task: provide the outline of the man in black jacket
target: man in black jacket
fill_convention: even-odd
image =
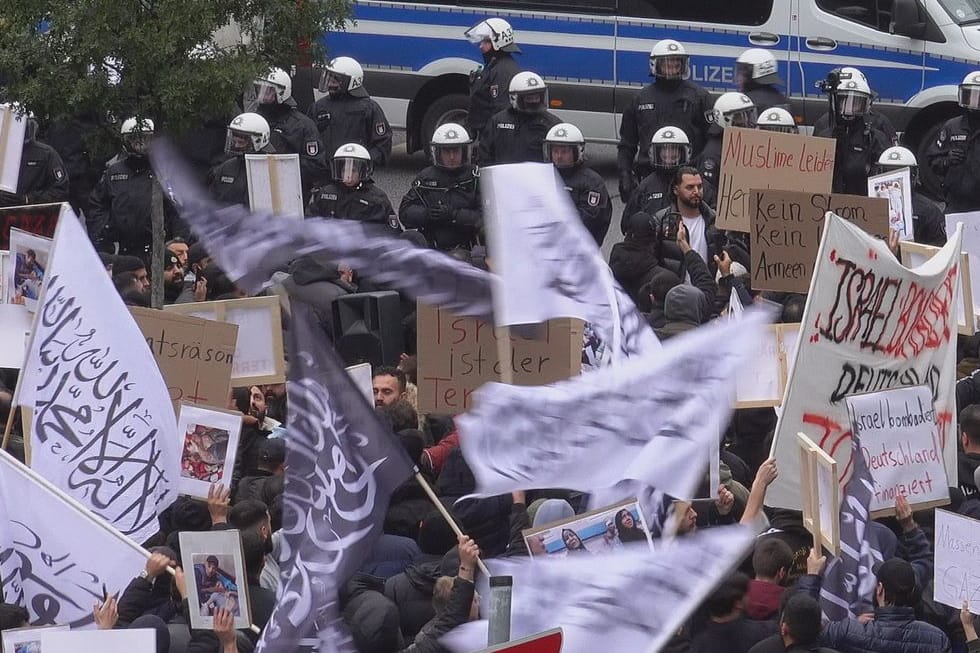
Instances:
[[[980,208],[980,186],[975,182],[980,165],[980,70],[968,74],[959,86],[958,102],[963,114],[951,119],[942,126],[936,142],[932,144],[928,152],[928,163],[941,180],[947,213],[969,212]]]
[[[943,246],[947,240],[944,214],[940,206],[919,191],[919,178],[917,160],[914,154],[907,148],[900,146],[894,146],[885,150],[879,158],[877,169],[872,172],[877,173],[897,170],[907,167],[910,171],[911,192],[913,219],[913,236],[915,242],[935,246]]]
[[[691,148],[689,139],[683,130],[674,126],[661,127],[653,136],[649,148],[649,157],[652,170],[640,183],[630,197],[624,208],[620,225],[621,230],[625,236],[633,214],[640,212],[646,213],[652,216],[663,208],[670,206],[672,199],[671,188],[676,170],[681,166],[688,165],[691,159]]]
[[[560,175],[583,224],[595,241],[597,246],[601,247],[609,227],[612,211],[612,204],[602,176],[585,165],[585,140],[581,131],[575,126],[569,123],[561,123],[551,128],[546,136],[544,146],[544,160],[554,164]]]
[[[796,594],[785,602],[779,622],[779,632],[752,647],[748,653],[837,653],[831,649],[817,646],[822,626],[822,614],[819,602],[806,594]]]
[[[386,193],[372,181],[371,176],[373,168],[372,160],[366,148],[356,143],[347,143],[339,148],[332,159],[331,168],[334,181],[318,187],[314,189],[307,215],[354,220],[388,227],[394,234],[403,231]]]
[[[515,44],[513,30],[505,20],[498,18],[488,18],[470,29],[464,34],[471,42],[478,45],[485,64],[470,73],[470,91],[469,108],[466,126],[472,138],[480,138],[490,117],[509,106],[508,93],[511,80],[521,69],[513,57],[512,53],[520,53],[519,47]]]
[[[249,206],[249,192],[245,159],[246,154],[271,154],[276,152],[270,142],[270,128],[268,123],[260,114],[248,112],[236,116],[228,125],[224,152],[232,156],[210,170],[207,177],[207,185],[212,195],[219,203],[238,204]]]
[[[560,119],[548,111],[548,91],[544,80],[536,73],[524,71],[514,76],[510,83],[509,92],[510,107],[493,115],[487,124],[479,144],[479,165],[484,166],[496,164],[541,161],[544,140],[550,128],[560,123]]]
[[[707,265],[710,273],[714,274],[714,255],[720,252],[722,235],[715,227],[715,212],[703,202],[703,187],[701,175],[695,167],[683,166],[676,171],[672,189],[675,203],[654,215],[654,228],[658,241],[658,260],[660,265],[673,271],[683,278],[686,271],[683,269],[684,255],[677,243],[677,235],[681,224],[685,226],[688,243]]]
[[[55,203],[69,200],[69,178],[61,158],[54,148],[37,140],[38,125],[33,115],[29,114],[23,118],[26,122],[25,138],[22,151],[16,194],[0,190],[0,206],[14,206],[32,204]]]

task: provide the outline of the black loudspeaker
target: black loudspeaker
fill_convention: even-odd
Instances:
[[[398,293],[391,291],[383,291],[345,295],[333,300],[334,345],[348,366],[368,362],[374,367],[398,365],[404,342],[402,331],[400,299]]]

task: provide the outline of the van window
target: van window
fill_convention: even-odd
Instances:
[[[889,32],[892,15],[893,0],[816,0],[817,6],[822,10],[848,20],[859,23],[883,32]]]
[[[770,17],[774,0],[670,0],[619,0],[619,14],[632,17],[672,20],[755,26],[764,24]],[[784,3],[788,0],[777,0]]]

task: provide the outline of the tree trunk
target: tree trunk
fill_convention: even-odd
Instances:
[[[164,263],[165,237],[163,200],[162,189],[155,177],[152,184],[151,217],[152,245],[151,250],[151,307],[157,309],[162,308],[164,300]]]

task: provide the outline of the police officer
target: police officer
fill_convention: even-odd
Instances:
[[[371,178],[373,164],[370,155],[365,147],[357,143],[349,143],[341,146],[335,153],[331,162],[331,170],[334,181],[314,189],[313,196],[309,206],[308,215],[332,218],[349,219],[386,226],[393,232],[397,233],[403,231],[388,198],[383,190],[376,186]]]
[[[635,223],[631,217],[641,212],[651,216],[671,204],[670,191],[676,169],[690,162],[691,150],[689,139],[683,130],[675,126],[666,126],[659,129],[652,137],[648,157],[653,171],[643,179],[635,190],[624,208],[620,226],[624,236],[631,229],[630,225]]]
[[[479,144],[479,163],[484,166],[497,164],[540,161],[544,139],[550,128],[561,122],[556,116],[548,111],[548,89],[543,79],[535,73],[525,71],[514,76],[510,83],[509,90],[510,107],[495,114],[488,123]]]
[[[389,123],[381,107],[369,95],[363,86],[363,69],[357,61],[349,57],[337,57],[329,62],[321,74],[318,90],[326,94],[308,108],[307,113],[315,122],[326,152],[335,151],[338,146],[354,141],[364,146],[370,154],[375,168],[383,167],[391,155],[392,137]]]
[[[468,115],[466,121],[466,127],[473,138],[477,139],[481,137],[490,118],[509,106],[508,92],[512,78],[522,70],[511,54],[521,52],[514,40],[514,33],[509,23],[499,18],[489,18],[479,23],[465,32],[465,36],[473,43],[478,45],[484,60],[484,65],[470,73],[470,94]]]
[[[767,49],[753,48],[745,51],[737,58],[735,70],[736,84],[737,88],[751,99],[760,113],[772,107],[788,107],[789,103],[786,97],[778,87],[782,82],[778,75],[778,68],[776,59]]]
[[[868,115],[872,100],[872,92],[863,75],[851,74],[846,78],[842,75],[834,92],[835,126],[829,125],[821,131],[815,131],[813,135],[833,138],[837,141],[833,183],[833,192],[867,196],[867,180],[871,170],[885,150],[892,145],[892,140],[885,132],[875,127]]]
[[[770,131],[780,133],[795,134],[799,134],[799,130],[794,118],[790,112],[780,107],[772,107],[760,113],[757,123],[757,129],[764,131]]]
[[[710,96],[706,90],[686,79],[689,71],[689,58],[683,46],[675,40],[663,39],[654,46],[650,54],[650,72],[655,81],[639,91],[623,113],[618,148],[619,190],[623,201],[628,201],[639,180],[647,176],[651,170],[647,147],[654,133],[661,127],[672,125],[685,130],[695,154],[700,153],[707,136],[708,124],[704,114],[710,109]]]
[[[885,150],[879,158],[877,166],[872,171],[874,175],[909,167],[912,187],[913,235],[915,242],[935,246],[943,246],[947,240],[945,228],[945,216],[939,205],[919,192],[919,179],[917,159],[909,149],[901,146],[894,146]]]
[[[708,141],[694,165],[699,169],[703,183],[703,201],[712,208],[716,208],[720,170],[724,129],[732,127],[755,128],[757,121],[757,109],[749,96],[735,91],[721,94],[715,102],[712,110],[713,122]]]
[[[291,96],[292,84],[290,77],[283,69],[274,68],[263,77],[254,80],[253,87],[254,98],[245,104],[248,111],[253,109],[266,119],[270,127],[270,142],[277,153],[298,154],[300,159],[300,168],[304,193],[308,194],[313,185],[328,176],[326,157],[316,125],[309,117],[297,109],[296,102]]]
[[[246,112],[235,117],[228,126],[224,151],[232,156],[209,171],[207,181],[210,192],[217,201],[224,203],[249,205],[249,193],[245,161],[245,154],[271,154],[276,152],[270,144],[270,129],[266,120],[257,113]]]
[[[883,133],[887,136],[889,145],[895,145],[898,139],[897,132],[889,119],[881,113],[874,110],[874,93],[872,89],[872,100],[865,116],[866,120],[872,125],[874,129]],[[863,72],[856,67],[844,67],[831,71],[838,81],[849,80],[855,78],[859,78],[869,85]],[[826,112],[817,119],[814,125],[814,133],[825,132],[830,124],[830,112]]]
[[[967,212],[980,209],[980,183],[976,183],[980,167],[980,70],[967,74],[959,86],[958,103],[963,110],[962,115],[948,120],[941,128],[936,142],[930,146],[928,153],[929,165],[941,180],[947,213]]]
[[[86,221],[90,239],[99,250],[112,253],[114,243],[118,244],[118,254],[136,256],[142,259],[149,269],[152,240],[151,213],[153,187],[157,182],[146,155],[154,133],[154,123],[149,119],[128,118],[121,126],[123,153],[116,162],[107,167],[90,198],[90,211]],[[188,236],[186,226],[179,220],[167,193],[163,192],[165,240]]]
[[[23,145],[16,193],[0,191],[0,206],[13,206],[67,201],[69,193],[69,180],[62,160],[58,153],[50,146],[37,140],[38,123],[32,114],[28,114],[23,117],[25,121],[25,136]]]
[[[549,130],[544,142],[544,159],[556,167],[573,202],[583,224],[600,247],[604,240],[610,224],[612,212],[612,204],[602,176],[585,165],[585,139],[582,133],[576,126],[569,123],[560,123]]]
[[[406,228],[418,230],[433,248],[445,251],[461,248],[468,249],[475,245],[482,226],[482,211],[478,184],[479,178],[478,168],[471,163],[472,140],[464,127],[455,123],[445,123],[436,129],[430,143],[430,153],[433,164],[421,171],[402,200],[399,209],[399,217]]]

